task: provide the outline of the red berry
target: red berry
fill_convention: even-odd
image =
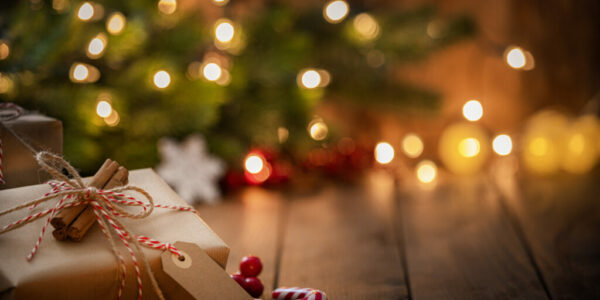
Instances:
[[[236,281],[241,287],[245,288],[244,283],[244,279],[245,279],[243,275],[239,273],[234,273],[236,274],[231,274],[230,277]]]
[[[258,278],[254,277],[248,277],[244,279],[244,287],[245,289],[252,297],[257,298],[261,296],[264,288],[262,283]]]
[[[262,264],[259,258],[255,256],[246,256],[244,257],[243,257],[240,264],[240,268],[241,274],[242,274],[246,277],[255,277],[259,275],[262,270]]]

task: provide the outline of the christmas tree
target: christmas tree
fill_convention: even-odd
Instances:
[[[217,1],[220,16],[205,18],[198,13],[200,7],[179,7],[175,0],[147,1],[112,1],[84,2],[64,0],[3,2],[0,14],[0,100],[14,102],[28,109],[39,110],[62,120],[65,128],[65,156],[86,173],[92,172],[105,157],[111,157],[130,168],[145,167],[158,163],[157,140],[165,136],[183,138],[193,133],[201,133],[206,137],[210,150],[231,164],[238,165],[246,151],[253,146],[268,147],[296,155],[315,145],[306,129],[315,107],[324,101],[337,101],[340,105],[401,110],[413,106],[435,109],[440,96],[425,87],[401,83],[391,74],[404,63],[425,58],[429,53],[474,33],[473,23],[466,17],[439,18],[433,6],[404,10],[373,9],[336,0],[323,6],[295,7],[291,4],[269,2],[241,16],[231,17],[235,7],[244,3]]]

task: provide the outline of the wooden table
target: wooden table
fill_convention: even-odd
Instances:
[[[236,272],[240,258],[248,254],[258,255],[264,263],[264,270],[260,277],[265,285],[264,299],[269,299],[273,287],[294,286],[322,289],[332,299],[600,299],[600,170],[593,174],[545,179],[519,175],[510,163],[495,165],[486,175],[464,178],[441,174],[435,185],[418,184],[410,174],[400,174],[382,170],[372,172],[357,184],[326,184],[308,191],[283,192],[254,187],[245,189],[216,206],[203,205],[198,208],[203,218],[232,249],[227,269],[229,273]]]

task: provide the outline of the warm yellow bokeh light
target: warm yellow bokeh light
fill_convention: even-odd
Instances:
[[[516,47],[509,50],[508,50],[505,56],[506,63],[511,67],[515,69],[519,69],[523,68],[526,64],[526,59],[525,54],[521,48]]]
[[[323,140],[327,137],[328,133],[328,128],[326,124],[322,121],[319,119],[315,120],[313,120],[309,125],[309,133],[311,137],[312,138],[317,141],[319,141]]]
[[[378,37],[380,31],[379,26],[376,20],[370,15],[366,13],[361,13],[354,18],[353,23],[354,28],[359,35],[361,39],[368,40],[372,40]]]
[[[347,2],[342,0],[336,0],[330,2],[326,4],[323,10],[323,14],[326,20],[330,23],[339,23],[347,16],[349,11],[349,7]]]
[[[472,121],[476,121],[482,118],[483,114],[483,108],[480,102],[476,100],[468,100],[464,105],[462,109],[463,115],[467,120]]]
[[[214,33],[217,40],[222,43],[226,43],[230,42],[233,38],[235,33],[235,30],[233,24],[230,20],[224,19],[217,21],[215,28],[215,32]]]
[[[262,171],[264,167],[264,163],[263,158],[258,155],[254,154],[249,154],[245,160],[244,165],[246,171],[252,174],[257,174]]]
[[[415,158],[419,156],[420,156],[423,151],[424,147],[423,141],[421,139],[418,135],[413,133],[409,133],[403,138],[402,143],[402,149],[405,154],[406,155],[411,158]]]
[[[77,15],[79,19],[83,21],[87,21],[91,19],[94,15],[94,9],[93,5],[89,2],[85,2],[79,7]]]
[[[568,121],[566,117],[560,113],[553,111],[543,111],[532,116],[525,127],[520,144],[524,146],[521,152],[522,160],[525,167],[531,172],[543,175],[547,175],[557,172],[560,168],[567,142],[563,141],[568,125]]]
[[[161,89],[165,88],[169,86],[171,82],[171,78],[169,73],[163,70],[159,70],[161,71],[156,72],[153,77],[153,81],[155,86]]]
[[[222,74],[222,70],[220,66],[218,64],[214,63],[209,63],[204,65],[202,69],[202,73],[205,78],[206,79],[210,81],[216,81],[220,78]]]
[[[177,3],[176,0],[160,0],[158,3],[158,8],[161,13],[167,14],[171,14],[175,12],[177,7]]]
[[[536,137],[532,139],[528,145],[527,150],[533,155],[538,157],[542,157],[548,154],[549,150],[549,145],[550,143],[548,139],[543,137]]]
[[[113,127],[119,124],[120,120],[120,117],[116,110],[112,109],[111,113],[109,116],[104,118],[105,123],[109,126],[112,127]]]
[[[107,19],[106,26],[107,31],[111,34],[116,35],[120,34],[123,30],[126,24],[126,20],[125,16],[121,13],[120,12],[116,12],[112,14],[111,14],[109,18]]]
[[[485,130],[481,127],[474,123],[462,122],[451,125],[442,132],[438,145],[439,157],[447,168],[452,172],[456,174],[467,175],[471,175],[477,173],[482,167],[486,161],[490,151],[490,143],[489,138]]]
[[[424,160],[419,163],[416,167],[416,175],[418,180],[423,183],[429,183],[434,181],[437,175],[437,166],[432,161],[428,160]]]
[[[4,41],[1,41],[0,39],[0,60],[4,60],[5,59],[9,56],[10,52],[10,48],[8,44]]]
[[[72,78],[76,81],[84,81],[88,78],[89,74],[89,69],[86,65],[82,64],[76,64],[72,69]]]
[[[279,143],[283,143],[286,142],[289,136],[289,131],[287,128],[283,127],[278,127],[277,132]]]
[[[458,150],[461,155],[465,157],[473,157],[479,154],[480,150],[480,143],[477,139],[470,137],[464,139],[460,141],[458,146]]]
[[[564,170],[570,173],[580,174],[588,172],[597,164],[599,153],[595,143],[598,143],[599,132],[598,121],[593,115],[584,116],[578,118],[571,123],[566,131],[563,144],[565,148],[561,165]]]
[[[87,50],[87,56],[93,59],[101,57],[105,49],[107,41],[106,35],[102,33],[100,33],[89,42]]]
[[[389,143],[385,142],[381,142],[376,145],[374,153],[376,161],[381,164],[389,164],[394,158],[395,153],[394,149]]]
[[[321,75],[317,71],[313,69],[310,69],[305,71],[300,74],[300,82],[301,86],[305,88],[312,89],[318,87],[321,83]]]
[[[494,152],[498,154],[498,155],[505,156],[511,153],[512,151],[512,140],[509,136],[505,134],[501,134],[501,135],[496,136],[493,140],[492,144]]]
[[[13,80],[9,77],[0,73],[0,94],[5,94],[11,92],[14,86],[14,84]]]
[[[103,118],[109,117],[111,115],[112,111],[112,107],[110,103],[106,101],[102,100],[97,103],[96,110],[97,115]]]

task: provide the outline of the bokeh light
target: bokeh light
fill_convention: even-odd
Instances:
[[[315,119],[309,124],[308,129],[310,135],[313,140],[319,141],[323,140],[327,137],[328,133],[328,128],[326,124],[320,119]]]
[[[94,15],[94,6],[89,2],[85,2],[79,7],[77,15],[79,19],[83,21],[87,21],[91,20]]]
[[[416,175],[418,180],[423,183],[430,183],[434,181],[436,179],[437,175],[437,167],[434,162],[433,162],[429,160],[424,160],[420,162],[419,162],[416,167]]]
[[[230,0],[212,0],[213,3],[218,6],[222,6],[226,5],[229,1]]]
[[[9,77],[1,73],[0,74],[0,94],[4,94],[9,93],[11,92],[14,86],[14,84],[13,80]]]
[[[453,173],[463,175],[470,175],[478,172],[486,161],[489,153],[489,138],[486,133],[481,127],[474,123],[460,122],[447,127],[442,133],[439,142],[438,147],[439,157],[447,168]]]
[[[0,40],[0,60],[4,60],[4,59],[8,58],[8,57],[10,53],[10,48],[7,42]]]
[[[309,70],[302,71],[299,76],[300,80],[299,81],[300,86],[305,88],[312,89],[318,87],[321,83],[321,75],[316,70],[312,69],[307,69]]]
[[[97,81],[100,77],[100,73],[97,68],[91,65],[83,63],[75,63],[71,66],[69,74],[71,81],[78,83],[89,83]]]
[[[579,174],[587,173],[596,165],[598,158],[598,150],[596,147],[598,136],[598,126],[597,119],[591,115],[587,115],[574,120],[568,127],[565,133],[564,142],[561,144],[565,147],[561,166],[566,171],[570,173]]]
[[[222,19],[218,21],[217,20],[214,33],[217,40],[222,43],[226,43],[230,42],[233,38],[235,33],[235,30],[233,24],[230,20],[226,19]]]
[[[116,110],[114,109],[112,109],[111,114],[107,117],[103,119],[108,126],[113,127],[118,125],[120,121],[120,117]]]
[[[409,133],[403,138],[402,143],[402,149],[405,155],[406,155],[410,158],[415,158],[421,155],[422,151],[423,153],[424,145],[422,140],[417,134],[411,133]]]
[[[326,4],[323,10],[323,15],[328,22],[334,24],[339,23],[348,15],[349,11],[349,7],[347,2],[342,0],[335,0],[337,1],[332,1]]]
[[[111,105],[108,101],[102,100],[97,103],[96,110],[97,115],[103,118],[109,117],[111,115],[112,111],[113,110]]]
[[[218,64],[210,62],[212,63],[210,63],[205,64],[202,68],[202,73],[205,79],[209,80],[210,81],[216,81],[220,78],[222,74],[222,70],[220,66]]]
[[[155,86],[161,89],[163,89],[169,86],[171,82],[171,77],[170,75],[167,71],[161,70],[155,73],[153,77],[153,82]]]
[[[483,114],[483,108],[480,102],[476,100],[468,100],[464,105],[462,109],[463,115],[466,119],[473,122],[478,120],[482,118]]]
[[[177,4],[176,0],[160,0],[158,3],[158,8],[161,13],[166,14],[172,14],[176,11],[177,5]]]
[[[381,164],[389,164],[394,158],[395,153],[394,149],[389,143],[385,142],[381,142],[376,145],[375,150],[374,152],[376,161]]]
[[[509,46],[506,50],[504,54],[504,59],[507,65],[512,68],[518,70],[530,70],[534,68],[535,62],[533,56],[530,52],[523,49],[519,47],[513,46]]]
[[[126,20],[125,16],[121,13],[120,12],[116,12],[112,14],[111,14],[107,20],[106,25],[106,29],[109,33],[113,35],[117,35],[121,33],[123,30],[126,24]]]
[[[105,34],[101,33],[100,33],[89,42],[87,50],[87,55],[88,57],[93,59],[101,57],[106,47],[107,39]]]
[[[521,145],[523,145],[523,151],[521,151],[522,159],[524,165],[530,172],[542,175],[549,175],[557,172],[560,168],[563,152],[564,137],[568,122],[567,118],[563,114],[553,111],[542,111],[532,116],[528,121],[522,135]]]
[[[246,171],[252,174],[258,174],[263,169],[264,165],[264,160],[262,157],[257,154],[251,154],[247,156],[245,160],[244,165]]]
[[[380,30],[379,26],[376,20],[370,15],[366,13],[362,13],[358,15],[353,19],[353,24],[354,28],[358,34],[361,39],[368,41],[372,40],[378,37]]]
[[[496,136],[493,140],[492,144],[494,152],[499,155],[504,156],[505,156],[511,153],[513,145],[512,144],[512,140],[509,136],[505,134],[501,134],[501,135]]]

